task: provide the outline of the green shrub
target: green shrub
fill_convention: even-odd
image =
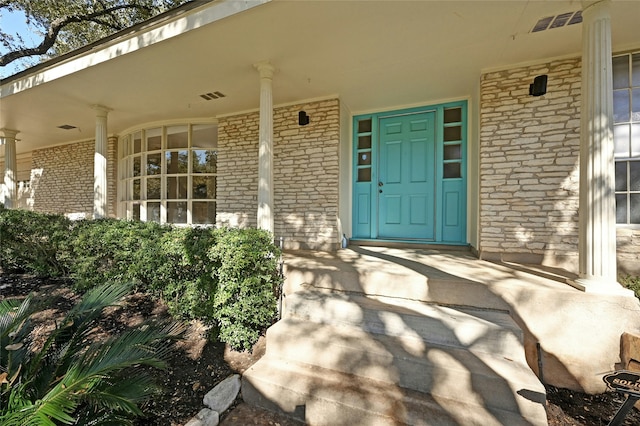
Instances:
[[[31,273],[38,276],[53,277],[67,275],[69,266],[69,234],[70,220],[61,215],[37,213],[25,210],[0,208],[0,266],[5,272],[16,273]]]
[[[216,244],[209,252],[209,258],[218,266],[214,273],[218,283],[218,287],[213,305],[215,318],[219,329],[219,338],[234,348],[249,350],[258,339],[261,332],[273,323],[277,316],[277,298],[282,278],[278,270],[279,248],[273,244],[273,238],[271,234],[262,230],[252,229],[232,229],[224,228],[216,231],[218,235]]]
[[[72,249],[73,261],[71,268],[71,276],[75,281],[77,288],[82,290],[90,288],[99,284],[111,282],[128,282],[143,288],[148,287],[155,278],[156,272],[164,262],[160,246],[161,239],[166,232],[170,231],[170,227],[162,226],[154,222],[143,222],[112,219],[99,219],[77,221],[73,227]]]
[[[640,277],[636,276],[621,276],[619,279],[620,282],[624,287],[633,291],[636,297],[640,299]]]
[[[32,342],[34,326],[30,319],[39,309],[30,296],[19,304],[14,300],[0,301],[0,425],[74,424],[134,424],[133,416],[143,415],[138,405],[153,396],[157,389],[144,366],[163,368],[173,340],[183,332],[184,328],[174,323],[165,324],[147,323],[106,340],[91,340],[97,329],[95,326],[105,307],[115,305],[131,288],[127,286],[114,284],[92,288],[45,337],[45,342]]]
[[[209,250],[215,243],[215,231],[210,228],[177,228],[164,234],[160,243],[163,262],[155,272],[149,289],[165,301],[172,316],[184,319],[200,319],[209,324],[213,324],[213,300],[217,287],[214,272],[216,265],[208,259],[207,254]]]

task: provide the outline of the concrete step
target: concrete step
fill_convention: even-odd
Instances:
[[[477,354],[462,348],[435,344],[421,338],[410,336],[397,337],[365,332],[357,328],[315,324],[310,322],[286,318],[269,329],[267,336],[267,356],[272,359],[318,367],[384,383],[446,399],[455,399],[476,405],[487,406],[507,411],[515,411],[527,416],[534,416],[545,403],[545,389],[534,374],[526,365],[522,356],[515,360],[482,352]],[[519,396],[517,392],[527,392],[535,401]]]
[[[451,307],[395,298],[374,298],[351,294],[340,294],[317,291],[302,291],[287,296],[285,303],[284,317],[300,319],[320,324],[355,327],[367,332],[397,337],[415,337],[436,344],[463,348],[477,353],[484,352],[513,359],[524,360],[523,337],[522,331],[506,312],[500,311],[459,307]]]
[[[268,354],[246,371],[243,377],[242,393],[244,401],[276,411],[282,411],[311,425],[324,426],[361,426],[421,425],[477,425],[481,426],[504,425],[546,425],[546,415],[541,404],[535,416],[525,416],[521,413],[507,411],[481,403],[467,402],[462,394],[454,399],[422,393],[399,387],[390,383],[377,381],[320,367],[305,365],[273,358]]]

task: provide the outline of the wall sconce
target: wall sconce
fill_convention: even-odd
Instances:
[[[534,78],[534,82],[530,86],[529,91],[529,95],[534,96],[541,96],[546,93],[547,83],[547,75],[541,75]]]
[[[309,124],[310,120],[310,118],[305,111],[300,111],[298,115],[298,121],[300,126],[303,126]]]

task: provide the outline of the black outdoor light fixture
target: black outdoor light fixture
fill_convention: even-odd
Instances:
[[[534,96],[541,96],[546,93],[547,83],[547,75],[542,75],[535,77],[533,82],[529,88],[529,95]]]
[[[309,124],[310,119],[306,112],[304,111],[299,111],[298,118],[299,125],[302,126]]]

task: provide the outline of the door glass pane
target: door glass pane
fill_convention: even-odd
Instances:
[[[615,191],[627,191],[627,161],[615,162]]]
[[[371,169],[369,168],[360,168],[362,169],[358,169],[358,182],[370,182],[371,180]]]
[[[187,176],[180,176],[178,177],[166,177],[167,185],[167,192],[166,197],[169,199],[187,199]]]
[[[358,123],[358,133],[364,133],[371,132],[372,130],[372,120],[370,119],[366,119],[364,120],[360,120]]]
[[[629,223],[634,224],[640,224],[640,194],[630,194],[630,219]]]
[[[444,160],[452,160],[461,159],[461,145],[459,144],[455,144],[451,145],[445,145],[444,148]]]
[[[629,179],[630,191],[640,191],[640,161],[629,161]]]
[[[180,151],[168,151],[165,153],[167,172],[169,174],[188,173],[188,150],[182,150]]]
[[[193,150],[193,164],[192,173],[217,173],[217,151],[211,150]]]
[[[151,203],[147,203],[147,221],[161,222],[160,221],[160,216],[161,210],[160,212],[161,207],[159,202],[149,202]]]
[[[192,197],[195,199],[215,199],[216,195],[216,178],[212,176],[207,176],[197,177],[197,176],[192,178],[193,180]]]
[[[161,178],[150,178],[146,180],[147,190],[147,199],[161,199]]]
[[[628,122],[630,118],[629,90],[617,90],[613,92],[614,116],[614,122],[617,123],[624,122]]]
[[[457,163],[448,163],[444,164],[443,171],[443,177],[446,178],[460,178],[461,176],[461,164],[456,162]]]
[[[370,165],[371,163],[371,153],[369,152],[358,153],[358,165]]]
[[[460,108],[450,108],[444,110],[444,123],[452,123],[461,122],[462,120],[462,109]]]
[[[194,125],[192,129],[192,146],[199,148],[217,148],[218,144],[217,135],[217,125],[213,124],[208,124],[204,125]]]
[[[188,126],[184,125],[180,126],[173,126],[167,128],[167,149],[188,148]]]
[[[453,126],[451,127],[445,127],[444,130],[444,141],[456,141],[461,140],[461,126]]]
[[[359,136],[358,139],[358,149],[371,149],[371,135],[367,135],[363,136]]]
[[[634,157],[639,157],[640,155],[640,124],[632,124],[631,147],[631,156]]]
[[[134,177],[142,175],[141,174],[141,157],[139,156],[137,156],[133,158],[133,175]]]
[[[147,164],[146,171],[147,175],[156,175],[162,173],[161,164],[162,154],[158,153],[153,154],[147,154]]]
[[[613,88],[616,89],[622,88],[629,87],[629,55],[625,55],[621,56],[612,58],[613,72]]]
[[[156,128],[154,129],[150,129],[146,131],[147,151],[161,150],[161,142],[162,128]]]
[[[627,224],[627,194],[616,194],[615,199],[616,197],[616,223],[621,224]]]
[[[187,202],[167,202],[167,222],[172,223],[187,223]]]
[[[620,124],[614,126],[614,155],[617,157],[627,157],[629,154],[629,124]]]
[[[197,224],[211,224],[215,223],[215,202],[198,202],[194,201],[192,204],[192,223]]]

